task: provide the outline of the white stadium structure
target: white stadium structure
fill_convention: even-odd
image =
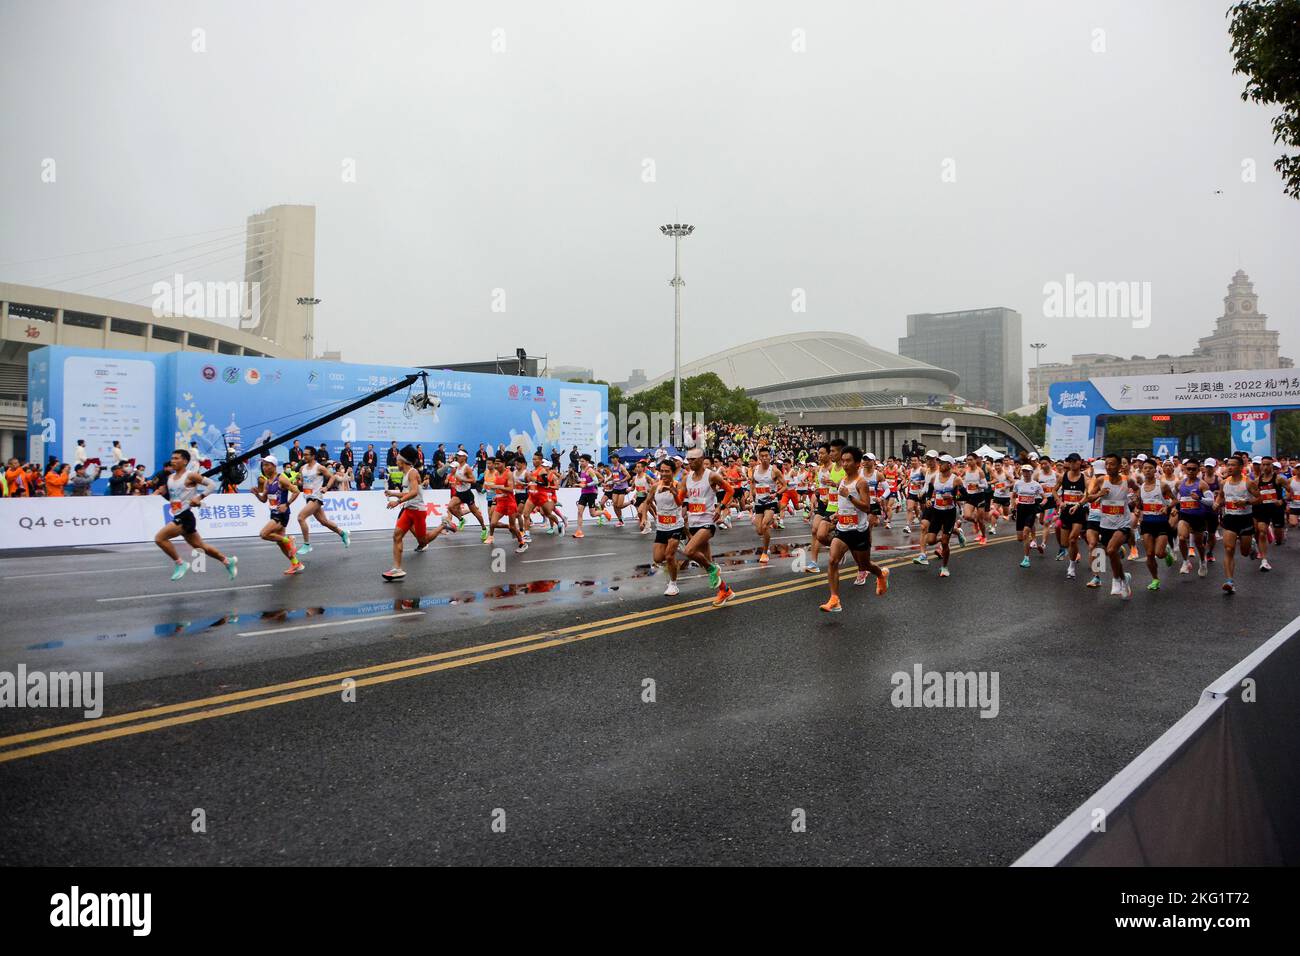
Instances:
[[[929,447],[961,454],[985,444],[1016,451],[1033,447],[1026,434],[989,410],[969,404],[959,396],[960,381],[956,373],[875,347],[858,336],[840,332],[812,331],[771,337],[724,350],[683,365],[682,378],[714,372],[730,387],[742,387],[763,409],[793,424],[814,427],[829,437],[841,437],[877,455],[899,454],[904,443],[916,440]],[[645,391],[673,378],[670,371],[630,390],[631,394]]]

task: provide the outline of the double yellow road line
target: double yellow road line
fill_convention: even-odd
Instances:
[[[11,735],[0,739],[0,763],[119,738],[342,692],[344,681],[352,681],[355,688],[377,685],[556,647],[714,611],[711,597],[483,644],[265,686]],[[728,607],[825,586],[825,576],[790,579],[737,592]],[[879,563],[887,569],[911,562],[911,554]],[[842,580],[854,576],[857,568],[851,567],[841,572]]]

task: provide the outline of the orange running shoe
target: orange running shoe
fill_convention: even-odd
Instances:
[[[584,533],[580,530],[576,530],[572,536],[576,538],[580,539],[585,537]]]
[[[876,587],[876,592],[877,596],[883,596],[888,589],[888,579],[890,572],[887,568],[883,568],[881,575],[877,578]]]
[[[735,595],[734,591],[729,587],[724,582],[719,589],[715,598],[712,603],[714,607],[720,607],[732,599]]]
[[[769,554],[765,551],[760,554],[759,559],[759,564],[764,565],[769,564]]]
[[[296,562],[283,572],[284,575],[295,575],[305,570],[305,565],[300,562]]]
[[[825,604],[821,605],[819,609],[824,612],[838,613],[842,611],[841,603],[838,596],[832,596]]]

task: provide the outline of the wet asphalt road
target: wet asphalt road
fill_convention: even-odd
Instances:
[[[165,558],[146,546],[0,559],[0,669],[103,671],[107,716],[180,705],[117,723],[86,726],[73,711],[0,709],[0,862],[7,864],[843,863],[1007,865],[1194,705],[1202,688],[1300,613],[1300,545],[1287,544],[1266,576],[1247,562],[1234,597],[1222,595],[1218,569],[1206,581],[1165,571],[1165,589],[1123,601],[1063,580],[1064,565],[1044,558],[1022,571],[1017,546],[1001,538],[953,556],[953,577],[900,563],[883,598],[844,582],[845,613],[819,614],[825,581],[792,572],[788,553],[759,568],[748,529],[731,530],[716,541],[738,601],[714,611],[696,568],[673,600],[647,571],[649,544],[632,529],[600,528],[581,542],[539,536],[527,554],[492,553],[472,534],[437,542],[426,555],[407,555],[408,581],[386,585],[387,536],[359,534],[348,552],[321,532],[306,574],[284,580],[280,555],[261,541],[230,542],[242,570],[233,585],[217,567],[170,584]],[[983,719],[978,708],[903,708],[892,705],[893,674],[925,670],[997,673],[997,717]],[[788,520],[782,549],[807,541],[802,521]],[[70,731],[15,741],[14,735],[71,725]],[[912,551],[880,551],[880,559],[905,562]],[[906,547],[897,531],[877,542]]]

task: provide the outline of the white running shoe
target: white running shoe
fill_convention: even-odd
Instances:
[[[1075,563],[1071,562],[1067,567],[1066,578],[1069,579],[1076,579],[1076,572]]]
[[[664,592],[665,596],[677,596],[680,592],[678,584],[674,581],[670,581]]]
[[[1129,600],[1132,596],[1132,589],[1131,584],[1132,574],[1126,572],[1122,581],[1121,590],[1121,595],[1124,600]]]
[[[1110,591],[1110,596],[1116,596],[1121,594],[1121,586],[1120,579],[1112,577],[1112,583]]]
[[[1198,563],[1197,576],[1203,578],[1207,576],[1207,568],[1205,563],[1206,562],[1202,561]]]
[[[1187,575],[1191,573],[1190,561],[1184,560],[1180,567],[1179,573],[1182,575]]]

